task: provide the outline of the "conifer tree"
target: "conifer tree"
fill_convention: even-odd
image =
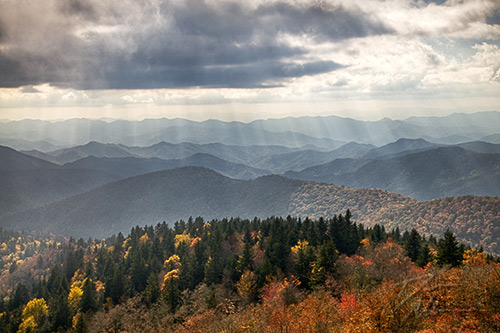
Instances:
[[[80,308],[83,313],[85,313],[88,311],[95,311],[97,308],[97,297],[95,287],[95,283],[88,277],[87,277],[84,282],[82,288],[82,296],[80,302]]]
[[[301,283],[300,286],[306,288],[310,286],[311,273],[313,268],[312,264],[316,259],[313,248],[308,245],[303,245],[305,246],[300,246],[297,252],[297,259],[296,263],[294,267],[298,278]]]
[[[144,293],[146,302],[149,305],[155,303],[156,303],[159,298],[161,293],[158,281],[158,277],[156,273],[151,273],[148,278],[147,283],[147,285]]]
[[[418,257],[416,261],[416,263],[419,267],[423,267],[427,265],[432,259],[432,254],[428,245],[426,244],[422,246],[421,246]]]
[[[448,229],[447,230],[442,239],[439,240],[438,244],[437,263],[440,265],[450,265],[453,267],[459,266],[463,260],[463,250],[460,246],[453,233]]]
[[[416,262],[418,258],[420,252],[421,246],[421,240],[420,236],[416,230],[412,229],[407,239],[406,240],[404,245],[407,256],[414,262]]]
[[[52,331],[64,330],[68,328],[71,324],[71,313],[66,295],[61,293],[54,300],[50,305],[50,309],[49,315],[51,322]]]

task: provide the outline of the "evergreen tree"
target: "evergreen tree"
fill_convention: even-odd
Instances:
[[[423,267],[427,265],[432,259],[432,254],[428,245],[426,244],[422,246],[421,246],[418,257],[416,261],[416,263],[419,267]]]
[[[338,252],[333,241],[329,240],[329,241],[324,243],[319,249],[318,258],[314,264],[312,272],[311,281],[311,287],[319,286],[324,284],[328,276],[332,274],[334,271],[335,264],[338,258]]]
[[[158,277],[156,273],[151,273],[148,278],[147,283],[147,285],[144,293],[145,297],[145,300],[148,305],[155,303],[156,303],[159,298],[161,293],[158,281]]]
[[[135,250],[131,255],[130,275],[132,286],[136,292],[141,292],[145,289],[147,281],[148,273],[146,269],[145,260],[140,254],[138,250]]]
[[[421,240],[420,236],[416,230],[412,229],[410,233],[405,242],[404,246],[406,253],[407,256],[414,262],[416,262],[418,258],[420,252],[421,246]]]
[[[20,283],[21,284],[18,284],[14,292],[14,296],[10,299],[8,308],[10,309],[8,310],[13,310],[18,308],[25,304],[30,298],[29,296],[29,292],[27,288],[24,284]]]
[[[97,297],[95,287],[95,283],[88,277],[87,277],[84,282],[82,288],[82,296],[80,302],[80,308],[83,313],[85,313],[88,311],[95,311],[97,308]]]
[[[437,262],[440,265],[450,265],[453,267],[459,266],[463,260],[463,248],[459,244],[454,235],[448,228],[442,239],[440,239],[438,243]]]
[[[54,300],[51,304],[50,309],[49,315],[51,323],[52,331],[65,330],[70,327],[71,323],[71,312],[68,304],[68,300],[66,294],[60,293]]]
[[[74,332],[77,333],[86,333],[88,330],[87,326],[88,328],[87,319],[84,317],[86,316],[82,313],[79,313],[77,319],[75,326]]]
[[[181,292],[178,285],[178,277],[171,277],[164,282],[164,286],[163,291],[164,299],[169,308],[170,312],[174,313],[177,309],[181,302]]]
[[[244,241],[243,250],[240,256],[239,255],[238,266],[237,268],[240,273],[243,273],[245,269],[250,268],[251,270],[253,263],[253,253],[251,237],[249,232],[246,232],[244,237]]]
[[[312,269],[312,264],[316,259],[313,248],[308,245],[304,245],[306,246],[301,246],[298,250],[297,255],[297,259],[296,263],[294,267],[298,278],[301,283],[301,287],[308,288],[310,284],[310,281]]]

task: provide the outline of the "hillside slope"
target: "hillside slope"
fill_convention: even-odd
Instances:
[[[240,216],[246,218],[289,215],[307,217],[330,217],[350,209],[356,221],[370,225],[378,223],[390,228],[399,226],[403,231],[414,227],[425,233],[441,235],[446,228],[453,230],[461,240],[474,246],[481,245],[488,251],[500,253],[500,244],[496,241],[500,236],[500,198],[470,196],[435,200],[423,202],[389,192],[375,189],[354,189],[342,186],[300,181],[278,176],[265,176],[249,181],[230,179],[205,168],[193,167],[183,167],[124,179],[46,206],[14,215],[1,217],[0,226],[12,228],[29,228],[60,233],[77,237],[101,237],[121,231],[126,232],[134,225],[154,224],[161,221],[173,222],[193,216],[202,216],[208,219]]]
[[[500,195],[500,154],[487,154],[475,152],[458,147],[440,147],[391,159],[370,161],[362,160],[348,160],[349,164],[338,159],[325,164],[305,169],[299,172],[289,172],[284,175],[298,179],[343,185],[356,188],[379,188],[421,200],[427,200],[451,196],[468,195],[479,195],[496,196]]]
[[[3,215],[36,207],[42,205],[86,191],[117,180],[120,178],[108,172],[96,170],[74,169],[76,170],[66,170],[55,164],[26,155],[9,148],[0,146],[0,215]]]
[[[126,178],[147,173],[186,166],[196,166],[208,168],[231,178],[242,179],[252,179],[261,176],[270,174],[270,172],[265,170],[249,167],[245,165],[231,162],[224,160],[209,154],[198,153],[183,159],[164,160],[157,158],[136,158],[132,157],[118,158],[99,158],[91,156],[64,165],[64,168],[71,169],[91,169],[104,171],[115,174],[123,178]]]
[[[228,178],[208,169],[196,167],[184,167],[182,168],[162,171],[125,179],[44,207],[1,220],[1,226],[31,228],[84,237],[97,237],[127,230],[138,224],[155,223],[165,220],[169,222],[193,216],[203,216],[207,218],[217,218],[235,216],[247,217],[281,215],[287,215],[290,197],[303,182],[276,176],[267,176],[251,181],[244,181]]]

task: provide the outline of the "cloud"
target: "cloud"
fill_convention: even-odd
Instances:
[[[14,87],[47,83],[58,87],[81,89],[131,89],[205,87],[267,87],[283,85],[290,79],[330,72],[343,67],[334,58],[315,52],[315,47],[320,44],[392,32],[382,22],[357,9],[322,4],[317,2],[305,3],[266,2],[254,4],[243,4],[237,1],[208,1],[199,0],[177,1],[113,1],[49,0],[42,3],[10,2],[0,16],[0,51],[1,87]]]

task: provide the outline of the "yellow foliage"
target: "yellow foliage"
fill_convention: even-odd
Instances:
[[[173,270],[178,269],[181,267],[180,258],[178,255],[175,254],[171,256],[164,262],[164,267],[166,271],[169,271]]]
[[[105,289],[105,287],[104,283],[99,280],[98,279],[95,283],[96,291],[98,293],[100,293],[104,291]]]
[[[31,332],[43,323],[46,318],[48,314],[48,306],[43,298],[39,299],[35,298],[27,303],[23,310],[22,315],[22,322],[19,328],[18,332]]]
[[[304,250],[309,244],[306,240],[299,240],[297,244],[291,248],[291,252],[295,254],[297,254],[300,249]]]
[[[466,250],[464,253],[464,259],[463,263],[469,266],[484,266],[488,265],[487,261],[486,256],[483,252],[480,252],[476,250]]]
[[[25,318],[21,323],[18,330],[18,333],[33,332],[34,332],[38,325],[37,325],[34,317],[32,316],[28,316],[30,317]]]
[[[169,271],[164,277],[164,283],[170,280],[175,279],[175,280],[179,279],[179,270],[177,269],[176,269]]]
[[[256,295],[257,289],[257,278],[254,272],[247,270],[242,274],[240,279],[237,283],[237,287],[238,293],[242,299],[246,302],[251,302]]]
[[[149,238],[147,234],[144,234],[144,235],[140,237],[139,242],[140,244],[144,244],[148,242],[149,240]]]
[[[179,234],[175,236],[175,237],[174,243],[175,245],[176,250],[181,243],[191,244],[192,240],[189,234]]]
[[[82,281],[75,281],[72,285],[68,297],[68,302],[70,306],[74,311],[78,310],[81,298],[83,294],[83,292],[81,288],[82,286]]]
[[[362,247],[366,249],[370,247],[371,245],[370,239],[368,238],[364,238],[361,242]]]

